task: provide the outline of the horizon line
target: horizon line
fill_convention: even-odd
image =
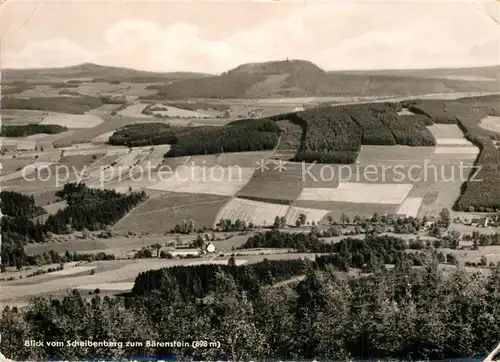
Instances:
[[[39,70],[59,69],[72,68],[85,65],[102,67],[117,68],[157,74],[162,73],[166,74],[171,73],[187,73],[213,75],[219,75],[243,65],[250,64],[261,64],[273,62],[287,61],[287,59],[282,60],[271,60],[260,62],[249,62],[240,64],[228,70],[223,71],[219,73],[211,73],[199,71],[185,70],[171,70],[167,71],[157,70],[147,70],[123,66],[100,64],[92,62],[85,62],[61,66],[47,67],[33,67],[21,68],[9,67],[1,68],[0,72],[8,71]],[[496,64],[482,65],[459,66],[455,67],[452,66],[448,67],[444,66],[442,67],[420,68],[367,68],[323,69],[314,62],[304,59],[288,59],[288,61],[305,61],[310,62],[326,72],[352,72],[375,71],[414,71],[458,69],[491,68],[500,67],[500,63]]]

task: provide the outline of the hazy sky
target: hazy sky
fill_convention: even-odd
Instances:
[[[163,1],[86,1],[15,0],[2,4],[2,22],[1,55],[2,67],[16,68],[62,66],[86,62],[130,67],[144,70],[169,71],[184,70],[219,73],[242,63],[290,58],[311,60],[326,70],[345,69],[420,68],[491,65],[500,63],[500,27],[491,17],[499,19],[499,5],[492,0],[462,1],[422,1],[418,2],[398,1],[313,1],[303,2],[269,1],[265,2]]]

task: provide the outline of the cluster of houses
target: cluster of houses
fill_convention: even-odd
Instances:
[[[454,220],[454,222],[473,227],[487,228],[494,227],[498,227],[500,224],[500,217],[499,215],[496,215],[492,216],[484,216],[482,217],[469,219],[467,218],[462,219],[458,217]]]
[[[214,253],[216,250],[215,246],[213,243],[209,243],[200,248],[194,248],[190,246],[179,246],[175,247],[175,249],[167,251],[173,256],[176,257],[195,256],[199,256],[203,254],[207,254]]]

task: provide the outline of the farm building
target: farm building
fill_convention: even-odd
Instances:
[[[484,228],[489,227],[490,223],[490,219],[487,217],[483,217],[481,218],[475,218],[471,220],[470,226],[475,227],[482,227]]]
[[[215,245],[212,243],[210,243],[206,245],[205,250],[208,253],[214,253],[216,250]]]
[[[178,248],[169,252],[172,256],[186,256],[191,255],[196,256],[200,255],[200,250],[197,248]]]
[[[248,110],[248,118],[262,118],[264,110],[262,109],[257,108],[255,109],[253,108]]]

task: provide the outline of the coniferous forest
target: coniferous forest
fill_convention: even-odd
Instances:
[[[370,274],[339,273],[336,264],[305,261],[265,261],[254,265],[204,266],[178,267],[150,274],[150,280],[143,274],[137,278],[133,296],[115,298],[95,296],[86,302],[76,291],[60,300],[37,298],[26,309],[8,308],[3,310],[0,330],[2,334],[1,349],[6,356],[17,359],[60,357],[69,359],[87,356],[173,355],[198,360],[314,359],[323,360],[343,360],[355,358],[439,359],[460,356],[485,355],[500,339],[500,268],[496,267],[487,275],[479,273],[473,274],[460,267],[442,272],[433,261],[419,268],[411,268],[403,252],[391,271],[379,264]],[[52,341],[81,340],[104,340],[122,342],[124,348],[56,346],[26,347],[23,342],[30,339]],[[181,347],[156,347],[148,345],[146,341],[186,341],[190,345]],[[218,346],[192,348],[191,341],[217,342]],[[143,342],[126,348],[125,341]],[[294,275],[301,275],[288,281],[280,282]],[[148,283],[154,289],[141,289]]]
[[[126,194],[120,194],[113,190],[102,190],[89,188],[84,184],[68,183],[55,195],[67,202],[68,206],[47,218],[45,222],[38,221],[35,217],[45,214],[45,209],[35,205],[34,197],[14,192],[3,191],[0,193],[2,213],[1,223],[2,243],[1,247],[2,265],[17,266],[36,264],[33,260],[25,254],[23,246],[27,243],[34,242],[45,242],[48,233],[61,234],[84,230],[99,230],[113,224],[125,215],[128,211],[141,202],[145,201],[147,197],[144,192],[138,193],[133,192]]]

